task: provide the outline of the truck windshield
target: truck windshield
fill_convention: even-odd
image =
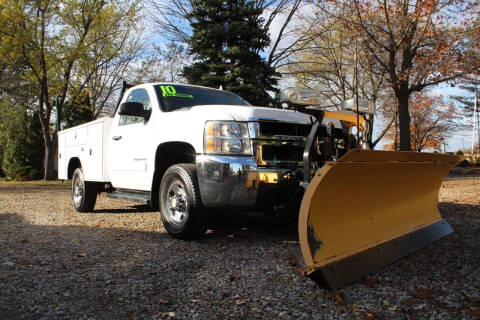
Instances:
[[[159,101],[159,103],[163,111],[172,111],[184,108],[201,105],[230,105],[251,106],[248,102],[236,95],[229,92],[214,89],[199,87],[184,85],[154,85]]]

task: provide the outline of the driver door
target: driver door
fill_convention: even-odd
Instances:
[[[151,121],[146,121],[142,117],[122,116],[117,113],[114,118],[110,134],[108,165],[110,169],[110,178],[112,185],[116,188],[150,191],[151,185],[150,186],[151,179],[148,172],[148,145],[152,140],[152,129],[150,125]],[[145,88],[138,88],[130,92],[125,102],[138,102],[144,105],[145,111],[152,108],[151,99],[148,92]]]

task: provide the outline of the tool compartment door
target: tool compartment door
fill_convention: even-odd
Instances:
[[[103,181],[103,153],[102,149],[103,139],[103,131],[104,129],[103,122],[95,123],[87,127],[88,144],[85,146],[84,151],[85,162],[84,167],[84,175],[86,181]]]

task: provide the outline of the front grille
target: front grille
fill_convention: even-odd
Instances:
[[[258,164],[262,166],[285,166],[289,167],[294,166],[299,166],[303,160],[303,154],[306,140],[310,132],[311,128],[310,124],[293,123],[274,121],[259,121],[259,135],[253,140],[254,154],[255,158]]]
[[[258,124],[260,124],[260,134],[268,136],[305,136],[305,137],[309,135],[311,129],[311,125],[307,124],[287,123],[283,122],[267,121],[262,121]]]
[[[262,157],[264,161],[276,163],[278,161],[290,161],[299,162],[303,161],[303,156],[304,146],[280,145],[263,145],[262,150]]]

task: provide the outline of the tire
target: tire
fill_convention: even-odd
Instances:
[[[164,227],[170,235],[176,238],[187,240],[199,239],[205,234],[208,218],[206,212],[203,210],[198,183],[196,165],[194,164],[176,164],[167,169],[162,179],[159,190],[159,202],[160,214]]]
[[[97,194],[97,190],[95,184],[91,182],[85,182],[83,172],[81,168],[77,168],[73,173],[72,182],[72,186],[71,195],[72,201],[74,208],[77,212],[92,212],[96,202]]]

